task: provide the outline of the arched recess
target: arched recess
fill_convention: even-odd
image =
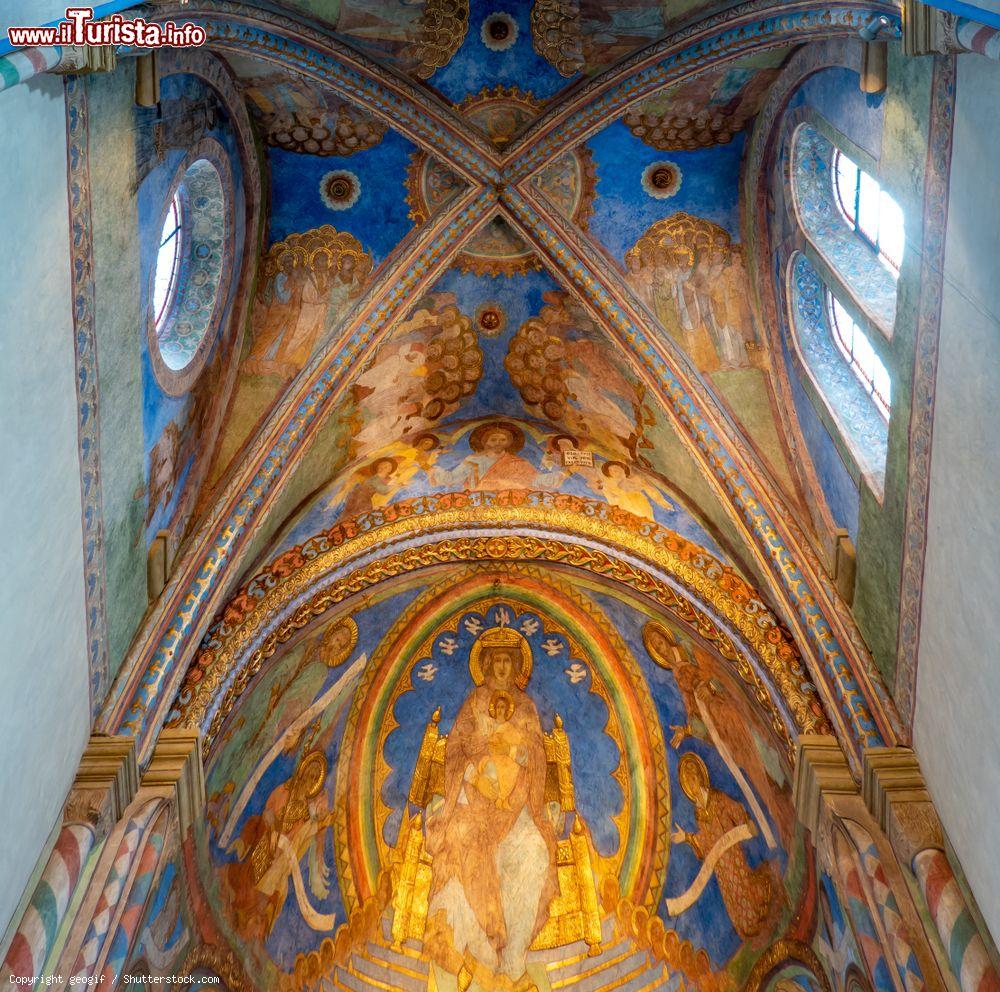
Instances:
[[[181,295],[168,309],[177,311],[160,327],[153,327],[152,292],[155,253],[147,235],[139,243],[144,303],[142,341],[146,467],[143,485],[132,497],[145,500],[145,544],[148,548],[157,533],[167,535],[166,573],[206,488],[217,439],[232,392],[245,335],[263,216],[262,174],[252,126],[241,91],[222,60],[204,51],[169,50],[161,56],[158,66],[169,123],[158,123],[142,115],[137,150],[139,179],[136,191],[140,228],[158,236],[171,193],[192,188],[190,168],[199,167],[211,177],[198,196],[200,220],[189,216],[182,237],[185,256],[179,277]],[[199,106],[200,117],[188,129],[173,123],[177,108]],[[173,351],[174,368],[165,360],[164,345]],[[160,150],[153,149],[155,132]]]
[[[745,985],[745,992],[828,992],[832,992],[831,985],[820,959],[811,946],[798,940],[786,938],[777,941],[771,945],[755,965]]]
[[[291,587],[321,556],[300,548],[307,560],[276,562],[220,621],[190,688],[214,681],[213,663],[256,622],[259,635],[245,642],[228,682],[206,692],[222,704],[201,714],[209,730],[206,819],[197,846],[200,877],[220,932],[267,976],[272,966],[305,990],[321,976],[368,969],[367,953],[377,926],[412,950],[405,968],[421,970],[429,950],[426,825],[439,809],[426,795],[441,795],[440,736],[454,736],[476,675],[475,645],[504,629],[530,643],[531,662],[524,684],[553,750],[571,777],[550,782],[559,845],[587,845],[579,891],[595,894],[585,917],[597,925],[582,950],[578,930],[551,928],[535,949],[585,974],[634,957],[628,968],[647,984],[678,971],[717,990],[732,987],[722,971],[748,934],[761,937],[746,948],[741,961],[756,960],[774,926],[781,933],[792,918],[804,933],[814,924],[807,850],[792,807],[788,715],[743,665],[745,649],[710,615],[673,590],[672,580],[639,570],[621,549],[613,557],[560,536],[512,537],[499,518],[484,536],[420,535],[420,517],[398,539],[405,551],[373,554],[327,576],[318,571],[301,596]],[[302,819],[289,886],[255,888],[253,871],[266,872],[267,813],[279,810],[305,768],[313,769],[309,823]],[[747,845],[736,859],[757,882],[751,894],[727,875],[727,896],[707,886],[712,870],[699,868],[719,840],[704,803],[726,808],[731,841]],[[322,856],[303,864],[307,836],[322,841]],[[688,779],[700,768],[710,792],[701,798]],[[721,929],[729,935],[722,949],[708,935]]]
[[[655,906],[661,898],[669,844],[663,824],[670,820],[666,747],[649,687],[623,638],[576,590],[568,575],[561,582],[550,570],[499,561],[435,571],[435,581],[417,598],[388,631],[361,676],[345,726],[345,741],[337,769],[337,790],[349,795],[345,819],[337,826],[338,874],[349,912],[376,893],[379,869],[391,856],[383,833],[390,810],[379,798],[356,787],[379,761],[388,739],[398,725],[394,714],[407,690],[407,680],[401,677],[417,657],[432,656],[442,629],[454,629],[463,615],[507,609],[515,627],[519,616],[545,617],[540,637],[555,632],[566,641],[568,658],[582,659],[590,670],[591,690],[607,706],[607,732],[622,755],[613,775],[623,792],[622,809],[609,825],[623,843],[605,865],[618,881],[621,893],[636,905]],[[577,796],[576,805],[585,809],[588,797]]]
[[[371,514],[339,525],[280,556],[235,594],[212,627],[186,673],[171,710],[170,724],[200,728],[208,751],[227,716],[268,657],[294,633],[350,595],[396,575],[440,564],[475,562],[544,562],[586,571],[637,590],[712,642],[766,707],[767,720],[791,753],[796,735],[829,727],[820,696],[803,673],[798,651],[785,630],[745,581],[693,544],[660,527],[636,526],[636,518],[591,500],[522,491],[494,494],[450,494],[393,504],[384,514]]]
[[[188,558],[186,582],[176,584],[164,609],[137,639],[137,664],[105,712],[106,725],[134,732],[147,743],[164,713],[171,689],[181,676],[176,661],[185,657],[207,624],[207,613],[221,602],[220,589],[260,511],[270,504],[302,441],[314,428],[316,414],[327,406],[332,388],[342,388],[342,373],[375,338],[374,319],[382,329],[398,307],[403,289],[386,280],[364,305],[365,315],[345,329],[344,335],[301,374],[295,396],[282,404],[261,436],[273,443],[258,446],[211,516]],[[772,517],[761,511],[762,486],[749,486],[739,472],[732,474],[730,453],[713,434],[708,442],[700,407],[682,389],[671,398],[691,438],[691,445],[743,524],[750,529],[780,588],[796,602],[789,609],[819,677],[830,679],[839,697],[843,684],[857,685],[865,702],[855,709],[855,696],[844,698],[833,708],[843,739],[871,743],[894,737],[891,704],[865,671],[865,651],[845,614],[838,614],[835,597],[794,525],[781,534]],[[852,31],[870,10],[848,5],[836,17],[765,19],[761,31],[783,30],[787,22],[795,39]],[[495,205],[497,192],[472,192],[439,224],[446,241],[481,225]],[[635,359],[640,365],[652,354],[664,361],[625,318],[624,335],[642,355]],[[691,69],[679,55],[657,76],[653,90],[676,81],[674,73]],[[558,240],[545,225],[523,214],[523,223],[534,230],[534,240],[557,246]],[[430,263],[425,256],[407,273],[408,290],[420,282]],[[624,316],[614,303],[599,298],[592,305],[617,319]],[[441,249],[431,236],[414,238],[413,248],[427,240],[433,247],[429,255],[436,263]],[[593,278],[574,261],[576,275],[593,285]],[[741,33],[738,28],[733,35],[719,34],[721,47]],[[715,50],[698,68],[718,61]],[[807,561],[805,574],[792,562]],[[851,743],[850,754],[856,758],[858,743]],[[376,309],[374,299],[391,299]],[[852,668],[862,673],[859,683],[852,674]],[[634,100],[648,94],[645,90],[635,92]],[[721,57],[728,58],[733,54],[726,48]]]
[[[938,319],[935,268],[928,261],[942,244],[947,184],[941,180],[941,161],[946,162],[952,115],[952,85],[948,72],[923,69],[930,91],[890,81],[883,105],[887,108],[926,107],[925,132],[933,150],[929,156],[907,157],[873,111],[853,83],[861,66],[861,43],[856,40],[840,40],[805,48],[793,56],[760,112],[746,159],[744,190],[752,240],[754,285],[776,355],[791,346],[785,290],[788,285],[786,265],[792,251],[801,251],[825,283],[839,292],[843,288],[836,275],[802,233],[790,210],[788,139],[796,126],[809,122],[882,183],[905,210],[907,240],[921,250],[906,250],[900,273],[899,315],[908,333],[888,336],[844,295],[838,299],[864,331],[891,376],[893,408],[886,439],[884,495],[852,453],[820,395],[807,376],[796,376],[793,364],[776,365],[774,377],[787,436],[798,457],[802,481],[820,531],[832,547],[839,530],[846,530],[858,548],[853,613],[884,679],[891,683],[898,672],[909,671],[913,651],[900,652],[896,638],[915,637],[914,602],[919,600],[919,581],[913,581],[912,561],[922,553],[922,542],[910,519],[926,483],[925,446],[910,422],[924,424],[929,406],[914,400],[933,378],[924,360],[914,361],[910,332],[915,326],[933,338]],[[831,103],[822,105],[817,96],[838,74],[848,113],[831,114]]]

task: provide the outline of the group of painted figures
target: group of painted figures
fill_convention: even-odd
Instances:
[[[426,908],[421,953],[457,980],[459,988],[526,992],[537,987],[529,975],[530,950],[547,922],[559,889],[556,852],[562,824],[546,799],[547,754],[540,710],[527,691],[533,663],[530,645],[515,629],[494,626],[480,633],[468,657],[472,685],[446,736],[442,777],[424,811],[422,847],[430,859],[432,876]],[[695,649],[683,647],[667,628],[652,620],[643,631],[643,643],[653,663],[671,674],[684,703],[686,723],[671,727],[679,787],[692,805],[695,830],[685,830],[675,823],[670,838],[674,845],[687,845],[700,863],[697,875],[681,895],[665,899],[660,914],[674,918],[694,907],[714,877],[733,930],[744,943],[767,933],[786,906],[777,853],[787,848],[793,826],[786,785],[765,743],[746,736],[746,702],[715,678]],[[242,934],[266,941],[293,890],[305,918],[315,918],[300,866],[308,857],[309,891],[319,900],[331,889],[325,843],[334,815],[327,782],[328,763],[312,726],[291,741],[298,754],[292,773],[271,791],[261,812],[248,818],[229,851],[235,858],[223,867],[233,921]],[[705,761],[688,743],[695,738],[713,747],[729,770],[736,788],[725,791],[714,782]],[[335,665],[346,659],[338,638],[343,622],[328,629],[305,655],[308,659],[337,640]],[[751,859],[743,845],[762,836],[768,855]]]

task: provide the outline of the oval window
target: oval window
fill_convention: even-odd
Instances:
[[[180,266],[182,237],[181,220],[181,189],[179,186],[171,201],[161,232],[155,267],[153,294],[154,324],[157,331],[162,327],[174,298]]]
[[[197,371],[194,361],[208,349],[210,331],[215,325],[227,259],[229,236],[228,207],[225,183],[217,165],[207,158],[199,158],[185,168],[174,188],[160,230],[152,277],[149,310],[152,347],[157,351],[153,359],[162,380],[170,380],[174,374],[184,372],[185,385]],[[169,392],[172,382],[160,381]]]

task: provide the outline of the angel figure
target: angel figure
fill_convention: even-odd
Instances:
[[[250,817],[232,847],[240,860],[226,866],[226,877],[232,893],[232,906],[236,924],[249,937],[263,941],[270,934],[286,900],[290,879],[300,871],[300,860],[309,854],[309,889],[318,900],[329,895],[329,867],[324,860],[325,831],[334,821],[323,788],[327,773],[327,759],[320,750],[309,750],[301,758],[290,778],[273,788],[260,815]]]

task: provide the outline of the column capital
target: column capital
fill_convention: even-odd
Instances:
[[[61,50],[61,55],[57,64],[51,71],[61,74],[100,72],[111,72],[116,68],[117,62],[116,46],[112,45],[62,45]]]
[[[955,16],[945,11],[916,0],[903,0],[902,7],[903,37],[903,50],[906,55],[914,56],[952,53],[962,50],[955,37]]]
[[[851,774],[847,759],[836,738],[831,735],[804,734],[799,736],[796,746],[795,778],[793,789],[793,799],[798,816],[804,826],[817,836],[822,819],[826,799],[836,796],[859,796],[858,788]]]
[[[86,824],[94,830],[95,840],[102,839],[120,818],[138,790],[139,780],[134,739],[130,737],[95,734],[91,738],[82,756],[74,783],[64,806],[63,821],[66,825],[77,823]]]
[[[944,839],[941,824],[928,791],[916,756],[912,749],[903,747],[887,748],[867,748],[863,755],[863,795],[867,808],[886,835],[899,861],[911,869],[914,856],[922,850],[933,848],[944,850]]]
[[[205,805],[205,785],[201,751],[201,736],[198,731],[184,728],[164,728],[160,733],[147,766],[142,774],[141,789],[175,802],[180,829],[183,834],[200,815]]]

